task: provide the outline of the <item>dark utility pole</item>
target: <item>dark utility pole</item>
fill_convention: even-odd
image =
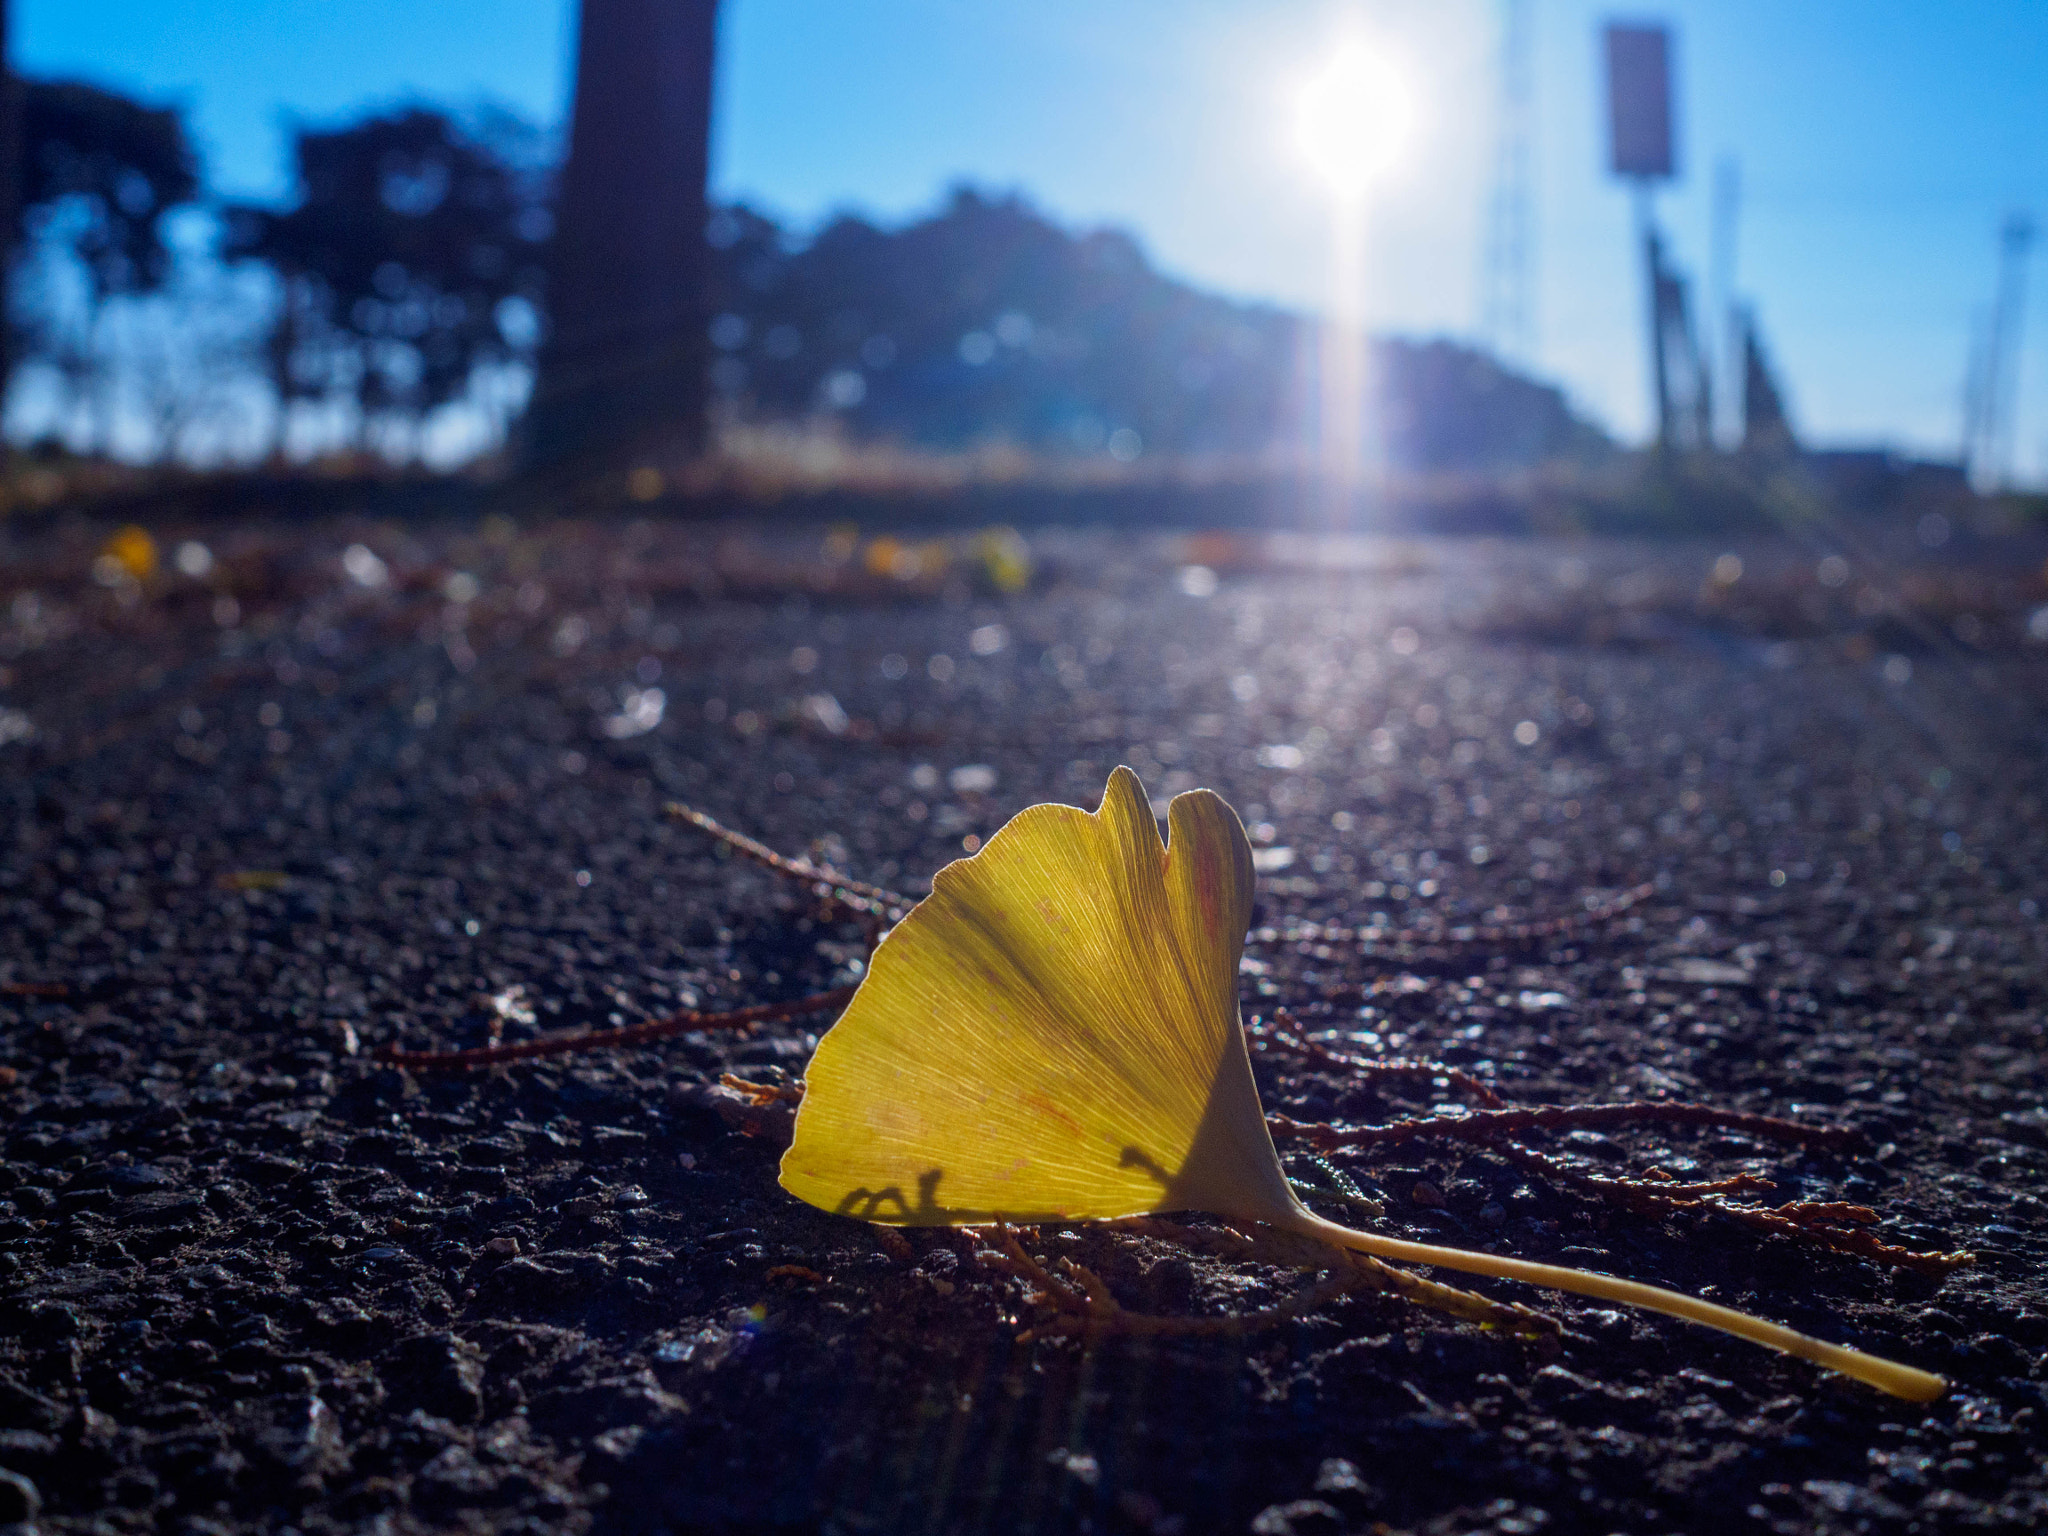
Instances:
[[[703,450],[706,432],[706,196],[717,0],[582,0],[570,142],[559,194],[549,302],[551,326],[524,432],[529,467],[587,477],[632,476],[635,486],[647,484],[646,470],[668,479]]]
[[[0,403],[4,403],[6,388],[11,372],[12,357],[7,315],[14,256],[14,234],[22,182],[21,165],[21,121],[20,98],[11,64],[9,10],[8,0],[0,0]]]

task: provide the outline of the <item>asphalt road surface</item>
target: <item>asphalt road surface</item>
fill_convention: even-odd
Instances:
[[[2048,1110],[2042,1107],[2048,623],[2036,549],[1901,569],[1810,546],[1747,549],[1035,536],[1028,552],[964,537],[943,548],[619,522],[527,527],[337,524],[156,531],[155,561],[81,523],[0,538],[0,1518],[61,1532],[880,1531],[2020,1532],[2048,1524]],[[779,848],[912,893],[1030,802],[1093,803],[1121,761],[1157,796],[1209,784],[1243,814],[1264,872],[1243,989],[1248,1017],[1287,1009],[1330,1053],[1456,1065],[1516,1104],[1690,1100],[1860,1133],[1809,1148],[1654,1124],[1535,1139],[1551,1174],[1487,1147],[1421,1139],[1332,1157],[1386,1208],[1385,1230],[1657,1281],[1948,1374],[1952,1392],[1919,1408],[1688,1325],[1496,1284],[1561,1327],[1531,1340],[1364,1294],[1242,1336],[1065,1338],[980,1238],[879,1231],[796,1204],[776,1186],[777,1122],[712,1091],[721,1074],[792,1083],[828,1016],[466,1075],[398,1072],[371,1059],[379,1046],[465,1046],[794,998],[858,978],[860,926],[661,813],[679,798]],[[1684,1183],[1749,1173],[1787,1200],[1868,1206],[1887,1245],[1976,1254],[1946,1279],[1813,1247],[1714,1210],[1629,1211],[1586,1182],[1656,1168]],[[1034,1254],[1086,1263],[1134,1313],[1240,1317],[1286,1299],[1302,1275],[1080,1227],[1026,1235]],[[1453,1081],[1359,1075],[1326,1057],[1266,1049],[1256,1069],[1270,1111],[1369,1126],[1456,1100]],[[1655,891],[1623,914],[1509,942],[1400,946],[1387,932],[1564,918],[1645,881]]]

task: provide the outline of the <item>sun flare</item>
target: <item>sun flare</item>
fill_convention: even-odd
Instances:
[[[1339,198],[1358,198],[1395,164],[1405,144],[1412,123],[1413,101],[1400,73],[1385,55],[1356,40],[1340,44],[1328,61],[1296,90],[1294,120],[1296,146],[1314,171]]]

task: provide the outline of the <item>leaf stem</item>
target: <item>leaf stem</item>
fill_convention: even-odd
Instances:
[[[1654,1311],[1727,1332],[1852,1377],[1894,1395],[1915,1402],[1931,1402],[1947,1392],[1945,1379],[1912,1367],[1825,1342],[1742,1312],[1658,1287],[1581,1270],[1380,1236],[1344,1228],[1301,1209],[1291,1225],[1307,1236],[1387,1260],[1424,1264],[1524,1283]]]

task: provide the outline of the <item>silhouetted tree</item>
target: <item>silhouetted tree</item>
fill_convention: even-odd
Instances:
[[[16,83],[21,146],[16,206],[7,231],[17,265],[42,257],[72,264],[83,287],[78,303],[66,303],[56,281],[43,282],[14,309],[32,347],[57,368],[78,394],[84,392],[99,369],[98,322],[107,300],[162,288],[173,268],[173,256],[164,239],[164,214],[196,197],[199,187],[197,163],[177,109],[150,107],[104,88],[77,81],[29,80]]]
[[[75,81],[26,81],[22,93],[21,222],[14,233],[56,237],[78,257],[96,298],[159,287],[169,273],[172,257],[162,238],[162,216],[169,208],[192,200],[199,188],[197,164],[177,109],[149,107],[97,86]]]
[[[461,395],[481,369],[529,359],[537,332],[545,244],[550,231],[545,178],[483,133],[465,132],[441,112],[416,108],[330,130],[301,130],[294,141],[299,201],[285,212],[242,204],[226,210],[225,256],[263,261],[278,276],[279,302],[267,353],[281,425],[296,400],[341,398],[354,402],[363,439],[379,421],[417,426],[424,416]]]
[[[716,0],[581,0],[572,136],[562,178],[549,333],[525,430],[528,460],[537,468],[619,469],[672,467],[700,451],[705,433],[705,218]]]

